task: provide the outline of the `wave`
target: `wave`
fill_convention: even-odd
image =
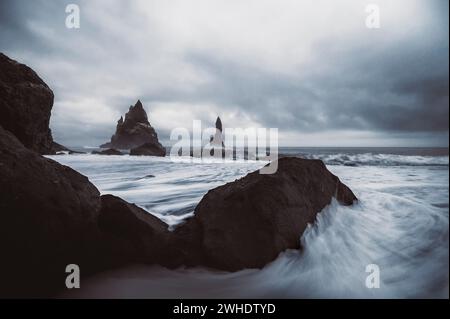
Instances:
[[[328,165],[360,166],[449,166],[449,156],[426,156],[406,155],[384,154],[374,154],[370,153],[354,154],[336,153],[338,154],[300,154],[295,156],[310,159],[319,159]],[[280,157],[286,156],[288,155],[280,155]]]
[[[352,206],[339,206],[335,200],[317,216],[317,221],[304,232],[300,239],[304,250],[285,251],[275,260],[262,269],[248,269],[231,273],[201,268],[171,270],[157,266],[138,265],[100,274],[86,281],[82,289],[70,290],[63,297],[101,298],[357,298],[448,298],[449,193],[448,156],[402,155],[383,155],[369,152],[353,153],[342,151],[336,154],[304,155],[297,151],[292,156],[319,158],[329,165],[329,169],[354,191],[360,202]],[[170,158],[76,154],[50,157],[83,173],[97,186],[102,194],[111,193],[135,204],[168,223],[171,229],[192,215],[197,204],[208,190],[234,180],[260,168],[264,163],[259,162],[207,163],[192,162],[187,158],[174,163]],[[368,289],[365,284],[367,264],[377,264],[380,269],[380,289]]]
[[[300,239],[303,250],[288,250],[281,253],[278,258],[261,269],[247,269],[232,273],[199,267],[170,270],[160,266],[136,265],[100,274],[86,281],[83,290],[66,292],[60,297],[79,298],[424,298],[448,298],[448,217],[443,211],[415,201],[377,192],[368,192],[359,203],[351,207],[340,206],[335,200],[319,214],[315,223],[309,226]],[[380,270],[380,289],[369,289],[366,285],[367,274],[366,266],[370,264],[376,264]]]

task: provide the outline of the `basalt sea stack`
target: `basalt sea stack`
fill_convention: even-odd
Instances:
[[[140,146],[144,144],[148,144],[159,151],[160,155],[158,156],[165,156],[165,148],[159,143],[156,131],[150,124],[146,113],[140,100],[133,106],[130,106],[129,110],[126,114],[124,120],[122,116],[118,121],[115,134],[111,137],[111,141],[100,146],[100,147],[105,148],[128,149],[132,149]]]

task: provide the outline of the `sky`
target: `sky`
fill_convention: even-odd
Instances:
[[[175,128],[192,129],[192,120],[201,120],[204,127],[213,126],[217,116],[221,117],[224,127],[241,128],[255,127],[278,128],[280,146],[449,146],[449,9],[447,0],[339,0],[122,0],[63,1],[59,0],[0,0],[0,51],[12,58],[33,68],[53,90],[55,97],[50,126],[56,141],[67,146],[96,146],[109,140],[119,119],[139,98],[147,111],[151,125],[155,128],[163,144],[170,145],[169,134]],[[66,6],[72,2],[80,7],[80,29],[66,28]],[[378,4],[380,28],[367,28],[367,4]]]

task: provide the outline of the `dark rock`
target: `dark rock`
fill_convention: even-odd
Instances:
[[[215,126],[218,131],[222,132],[222,123],[220,117],[217,117],[216,121]]]
[[[85,152],[74,151],[62,145],[55,142],[53,142],[52,150],[57,154],[55,155],[68,154],[85,154]]]
[[[50,154],[72,152],[63,146],[53,142],[48,125],[54,94],[33,70],[0,54],[0,184],[0,249],[1,253],[0,272],[0,297],[39,297],[50,296],[65,288],[66,266],[73,263],[79,265],[83,276],[113,267],[137,261],[170,265],[175,259],[166,256],[171,249],[164,250],[168,235],[167,225],[152,216],[144,216],[144,211],[117,198],[100,197],[99,191],[89,182],[88,178],[68,167],[41,156],[36,152]],[[157,240],[158,251],[155,244]]]
[[[123,153],[115,149],[111,149],[113,148],[109,149],[108,149],[100,151],[92,151],[92,154],[103,155],[124,155]]]
[[[225,148],[223,136],[222,131],[222,122],[220,118],[221,117],[217,117],[215,125],[216,129],[215,135],[210,137],[210,143],[211,147],[210,152],[210,156],[222,157],[223,159],[225,156]]]
[[[69,150],[68,154],[72,155],[73,154],[86,154],[86,152],[82,152],[78,151]]]
[[[57,287],[63,288],[65,275],[65,265],[72,263],[83,265],[94,255],[91,242],[97,240],[96,223],[101,204],[98,190],[89,182],[87,178],[68,167],[46,158],[26,148],[9,132],[0,128],[0,210],[1,214],[0,233],[0,249],[2,256],[0,267],[0,295],[6,296],[23,295],[35,296],[48,293]]]
[[[146,143],[140,146],[131,149],[130,151],[130,155],[139,155],[156,156],[160,156],[162,157],[166,155],[166,151],[164,147],[158,142],[156,143]]]
[[[178,246],[182,249],[187,265],[203,265],[231,271],[247,268],[260,268],[276,258],[280,252],[290,248],[295,249],[300,248],[300,238],[308,223],[314,223],[317,214],[329,204],[334,196],[342,205],[351,205],[356,198],[350,189],[339,181],[338,177],[329,172],[321,160],[308,160],[296,158],[283,158],[278,160],[278,169],[275,174],[265,175],[254,172],[237,181],[210,190],[202,199],[196,208],[194,216],[174,231],[179,238]]]
[[[168,248],[171,241],[168,225],[159,219],[140,208],[121,199],[112,195],[101,195],[102,207],[99,218],[99,227],[104,233],[113,237],[112,241],[106,240],[105,243],[111,243],[111,255],[118,255],[119,260],[116,263],[124,260],[129,261],[147,263],[157,263],[165,265],[178,265],[180,262],[175,263],[176,259],[172,258],[173,251]],[[118,250],[121,253],[117,254]]]
[[[107,195],[101,197],[96,187],[89,182],[88,178],[68,167],[46,158],[26,148],[9,132],[0,127],[0,248],[2,259],[0,263],[0,297],[35,297],[50,296],[65,288],[65,266],[73,263],[79,266],[84,277],[96,272],[134,262],[158,263],[169,266],[180,263],[177,253],[173,259],[169,254],[177,250],[166,247],[169,243],[167,225],[138,207],[113,196]]]
[[[52,144],[52,151],[54,152],[58,152],[65,151],[70,152],[71,150],[60,144],[53,141]]]
[[[62,149],[55,149],[55,147],[49,127],[49,123],[54,97],[52,90],[46,84],[32,69],[9,58],[0,52],[0,125],[5,129],[11,132],[27,147],[41,154],[54,154]]]
[[[163,149],[158,140],[157,134],[153,127],[149,123],[146,113],[141,102],[138,100],[134,106],[130,106],[129,110],[125,116],[125,121],[122,116],[118,121],[115,134],[111,137],[111,141],[100,146],[106,148],[131,149],[147,143],[153,144],[155,148]]]

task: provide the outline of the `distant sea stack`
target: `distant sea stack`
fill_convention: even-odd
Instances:
[[[41,154],[54,154],[58,151],[67,150],[65,147],[54,142],[51,133],[49,126],[49,122],[54,99],[53,92],[47,85],[32,69],[27,66],[9,58],[0,52],[0,126],[14,134],[20,141],[26,147]]]
[[[152,148],[158,151],[154,154],[157,156],[165,156],[165,148],[159,143],[156,131],[150,124],[145,110],[140,100],[133,106],[130,106],[129,110],[126,114],[124,120],[122,116],[118,121],[115,134],[111,137],[111,141],[100,146],[100,147],[104,148],[127,149],[132,149],[140,146],[144,144],[148,144],[152,146]],[[156,155],[161,154],[163,155]]]
[[[217,117],[215,125],[216,129],[215,135],[210,137],[210,144],[211,146],[210,155],[213,156],[215,155],[216,148],[218,152],[221,152],[221,156],[225,158],[225,148],[223,135],[222,130],[222,122],[220,118],[221,117]]]

